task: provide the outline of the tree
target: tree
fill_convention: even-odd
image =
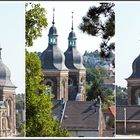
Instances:
[[[83,31],[83,33],[86,33],[93,36],[97,37],[101,37],[102,41],[100,45],[100,49],[101,49],[100,53],[101,57],[106,58],[110,57],[110,56],[113,52],[115,48],[115,44],[114,42],[110,42],[111,38],[114,37],[115,33],[115,13],[113,7],[114,9],[115,4],[113,3],[100,3],[100,5],[98,6],[94,6],[90,7],[86,15],[82,18],[82,22],[79,26],[79,29]],[[112,63],[114,64],[114,59]]]
[[[128,103],[128,95],[126,90],[127,89],[120,86],[116,86],[116,105],[127,105]]]
[[[42,35],[42,32],[43,28],[46,28],[48,24],[47,22],[46,13],[47,13],[45,9],[46,8],[41,7],[41,5],[39,4],[26,3],[25,7],[26,9],[25,13],[26,27],[25,38],[26,36],[26,46],[28,46],[28,47],[33,45],[33,41],[39,37],[43,36]],[[29,10],[27,9],[30,8]]]
[[[25,125],[26,124],[22,123],[19,125],[18,132],[20,133],[19,136],[21,137],[25,137]]]
[[[52,109],[53,105],[51,101],[50,102],[50,97],[48,96],[48,92],[46,89],[44,84],[43,83],[44,79],[43,78],[43,74],[41,68],[41,63],[36,53],[30,53],[26,51],[26,136],[34,137],[35,136],[39,137],[50,136],[54,137],[55,136],[59,137],[60,136],[70,136],[67,130],[63,129],[57,121],[53,119],[52,114]]]
[[[53,105],[50,99],[49,93],[44,84],[44,78],[41,67],[41,62],[37,54],[32,52],[30,54],[26,49],[26,136],[35,137],[46,137],[44,136],[51,137],[57,137],[61,136],[62,137],[67,136],[71,136],[70,135],[66,129],[62,128],[58,121],[54,120],[52,114],[52,109]],[[47,26],[47,20],[45,16],[45,9],[38,4],[30,4],[32,8],[28,10],[26,9],[26,47],[32,46],[33,44],[33,40],[42,35],[42,28]],[[26,4],[26,8],[27,8],[28,4]]]
[[[107,89],[107,90],[103,88],[104,81],[104,77],[107,77],[108,76],[105,70],[101,68],[88,68],[87,71],[87,77],[86,75],[87,83],[87,100],[97,100],[98,96],[100,96],[102,101],[102,107],[105,108],[109,107],[110,105],[114,104],[114,99],[115,101],[114,95],[111,89]]]

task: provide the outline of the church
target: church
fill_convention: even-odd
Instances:
[[[103,130],[104,128],[105,130],[105,123],[101,109],[101,104],[96,104],[92,101],[86,101],[86,69],[83,65],[82,55],[80,53],[77,49],[77,43],[76,45],[77,40],[73,25],[73,11],[72,14],[72,25],[70,33],[68,35],[68,46],[65,47],[67,48],[64,53],[59,49],[58,44],[58,35],[57,30],[55,26],[54,15],[54,9],[53,11],[53,20],[52,25],[49,30],[48,37],[48,47],[41,53],[40,57],[42,65],[42,69],[44,76],[44,80],[46,87],[50,87],[50,95],[52,95],[53,93],[52,101],[54,105],[52,109],[53,113],[53,117],[60,122],[61,126],[65,128],[75,137],[95,137],[102,136]]]
[[[16,117],[15,100],[15,92],[16,86],[11,82],[10,77],[10,71],[8,67],[3,63],[1,56],[1,52],[2,48],[0,48],[0,137],[10,137],[16,135]]]
[[[73,14],[72,17],[72,23],[71,32],[69,33],[68,40],[68,47],[65,53],[63,55],[63,53],[59,48],[57,43],[58,37],[57,30],[55,26],[53,25],[55,24],[54,19],[54,13],[53,15],[53,19],[52,26],[49,31],[48,38],[48,46],[43,52],[41,55],[42,68],[44,76],[45,76],[45,83],[46,87],[47,85],[51,87],[50,92],[54,94],[54,99],[60,100],[63,99],[66,101],[69,100],[78,100],[85,101],[86,99],[85,87],[86,81],[86,70],[82,62],[82,57],[78,50],[77,51],[76,40],[77,40],[76,35],[74,31],[73,24]]]
[[[127,80],[128,94],[128,105],[121,106],[117,106],[116,111],[117,109],[116,116],[116,134],[131,134],[140,135],[140,54],[134,61],[132,65],[133,72],[132,72],[131,76],[126,79]]]

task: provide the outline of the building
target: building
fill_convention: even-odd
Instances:
[[[69,35],[68,39],[69,45],[67,51],[63,54],[61,50],[59,48],[57,44],[57,38],[58,38],[56,26],[55,28],[54,23],[55,25],[54,18],[54,12],[53,14],[53,19],[52,26],[49,31],[48,38],[49,38],[48,45],[47,49],[44,50],[40,57],[41,58],[42,66],[43,73],[45,78],[45,82],[46,86],[50,86],[50,92],[54,94],[54,99],[60,100],[63,98],[65,101],[70,100],[76,100],[76,97],[81,100],[85,100],[86,98],[85,93],[86,71],[82,63],[82,57],[81,55],[76,48],[76,36],[73,30],[73,21],[72,24],[72,30]]]
[[[10,71],[8,67],[2,62],[1,53],[2,48],[0,48],[0,125],[0,136],[3,137],[12,136],[16,134],[16,118],[15,99],[15,91],[16,87],[13,84],[10,79]]]
[[[140,54],[134,61],[132,65],[133,71],[130,77],[125,80],[127,80],[128,90],[128,105],[121,106],[117,106],[116,123],[116,133],[119,134],[131,134],[140,135]]]
[[[54,119],[60,121],[62,127],[67,129],[73,137],[96,137],[100,136],[100,138],[103,134],[103,132],[106,128],[104,117],[102,112],[100,104],[96,104],[92,101],[68,101],[66,102],[60,101],[56,100],[58,101],[54,101],[53,112]]]
[[[83,94],[83,98],[81,100],[85,101],[86,99],[85,91],[86,77],[86,70],[84,66],[83,67],[83,62],[82,57],[78,50],[77,51],[76,40],[77,40],[76,35],[74,31],[73,24],[73,14],[72,17],[72,23],[71,32],[69,33],[68,40],[68,48],[64,54],[65,56],[65,64],[66,66],[69,70],[68,88],[68,90],[69,96],[68,94],[69,100],[75,100],[78,93],[79,94]]]
[[[129,97],[128,104],[131,105],[140,105],[140,54],[134,61],[132,65],[133,71],[133,72],[130,77],[126,79],[128,84],[128,99]]]
[[[55,28],[54,23],[55,25],[54,18],[54,9],[53,12],[53,20],[51,28],[49,29],[48,40],[48,47],[41,53],[40,57],[42,64],[42,70],[44,74],[45,82],[46,86],[50,86],[50,94],[54,94],[55,95],[53,99],[51,99],[54,104],[53,109],[52,107],[53,113],[53,117],[59,121],[62,126],[63,127],[67,129],[74,137],[97,136],[102,136],[102,131],[105,127],[104,119],[102,115],[101,106],[101,104],[97,106],[96,105],[95,103],[86,101],[86,70],[83,64],[82,56],[81,55],[77,49],[76,42],[77,39],[74,31],[73,24],[73,12],[72,15],[72,23],[71,32],[69,33],[68,40],[68,47],[64,54],[62,52],[59,48],[57,44],[57,38],[58,38],[56,26]]]

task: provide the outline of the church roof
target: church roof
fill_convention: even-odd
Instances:
[[[72,30],[69,34],[68,40],[69,39],[73,38],[76,39],[76,35],[74,31]]]
[[[136,79],[140,78],[140,54],[134,61],[132,65],[133,72],[129,78],[127,79]]]
[[[48,46],[46,50],[44,50],[40,57],[41,59],[42,65],[42,69],[47,70],[67,70],[66,66],[65,65],[65,58],[63,53],[57,46],[57,30],[55,26],[53,25],[55,24],[54,19],[54,13],[53,14],[53,20],[51,28],[50,27],[49,32],[48,36],[49,36]],[[53,8],[53,13],[54,11],[54,10]]]
[[[68,69],[78,69],[76,70],[81,69],[85,69],[85,67],[83,65],[83,60],[81,55],[77,49],[73,47],[68,47],[68,48],[64,54],[65,56],[65,64]]]
[[[68,48],[64,54],[65,56],[65,64],[68,69],[74,69],[78,70],[81,69],[85,69],[84,65],[83,67],[83,62],[81,54],[79,52],[76,47],[76,40],[77,40],[75,32],[72,30],[74,30],[73,25],[73,11],[72,13],[72,23],[71,32],[69,34],[68,39],[69,43]]]
[[[2,48],[0,48],[0,86],[5,87],[15,87],[11,81],[10,78],[11,74],[9,69],[3,62],[1,58],[1,52]]]
[[[98,130],[99,122],[99,106],[94,104],[92,101],[68,101],[67,100],[66,105],[63,118],[61,125],[65,128],[69,130]],[[61,101],[53,101],[53,103],[55,102],[54,106],[52,110],[53,110],[53,115],[58,117],[56,117],[60,122],[62,115],[62,113],[64,108],[64,104],[61,104]]]
[[[64,118],[62,122],[62,126],[67,129],[70,130],[98,130],[99,116],[99,107],[97,107],[93,106],[93,102],[87,101],[86,102],[80,101],[68,101],[66,107],[65,113],[64,114]]]
[[[67,69],[64,63],[65,61],[64,55],[61,50],[56,46],[58,45],[53,46],[55,45],[49,45],[46,50],[45,49],[41,55],[42,68],[45,70],[67,70]]]
[[[57,35],[57,30],[55,26],[52,26],[49,31],[49,35]]]
[[[140,106],[138,105],[127,105],[125,106],[117,106],[116,109],[116,120],[119,121],[124,121],[124,108],[126,108],[126,119],[130,121],[133,121],[131,120],[135,121],[139,120],[140,122]]]

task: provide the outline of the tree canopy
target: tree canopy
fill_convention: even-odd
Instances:
[[[93,36],[97,37],[101,37],[102,41],[100,45],[100,49],[101,49],[100,55],[105,58],[110,57],[110,53],[115,49],[115,44],[114,42],[110,42],[111,38],[113,38],[115,34],[115,15],[114,8],[115,4],[113,3],[100,3],[100,5],[98,6],[94,6],[90,7],[86,15],[82,18],[82,22],[79,26],[79,29],[83,31],[83,33],[86,33]]]
[[[53,105],[51,101],[50,100],[50,96],[48,96],[48,92],[46,89],[44,84],[43,83],[44,79],[43,78],[43,74],[41,68],[41,63],[36,53],[30,53],[26,51],[26,136],[34,137],[34,136],[38,137],[51,136],[51,137],[58,136],[56,137],[63,136],[70,136],[67,130],[62,128],[61,127],[58,121],[54,120],[52,116],[52,109]]]
[[[41,62],[36,52],[28,52],[26,49],[26,136],[33,137],[60,137],[70,136],[70,135],[66,129],[62,128],[58,121],[53,119],[52,113],[52,109],[53,105],[50,99],[49,93],[44,84],[44,78],[41,67]],[[42,28],[47,26],[47,19],[45,16],[46,10],[38,4],[29,4],[31,5],[31,9],[27,10],[26,8],[26,47],[32,46],[33,44],[33,40],[37,39],[37,37],[41,36],[42,32]],[[26,7],[28,6],[27,4]]]
[[[25,24],[26,28],[25,35],[26,39],[26,43],[25,43],[27,47],[33,46],[33,41],[39,37],[43,36],[42,35],[42,31],[44,27],[45,29],[47,26],[48,25],[46,16],[47,12],[46,12],[45,8],[44,8],[39,4],[26,3],[25,7],[26,9],[25,14],[26,26]]]
[[[97,100],[98,96],[100,96],[102,101],[102,104],[103,108],[106,108],[113,104],[114,104],[115,98],[112,90],[110,89],[104,89],[103,85],[104,83],[104,77],[107,77],[108,75],[106,71],[104,69],[100,68],[88,68],[87,71],[87,77],[86,75],[87,83],[87,100]]]

